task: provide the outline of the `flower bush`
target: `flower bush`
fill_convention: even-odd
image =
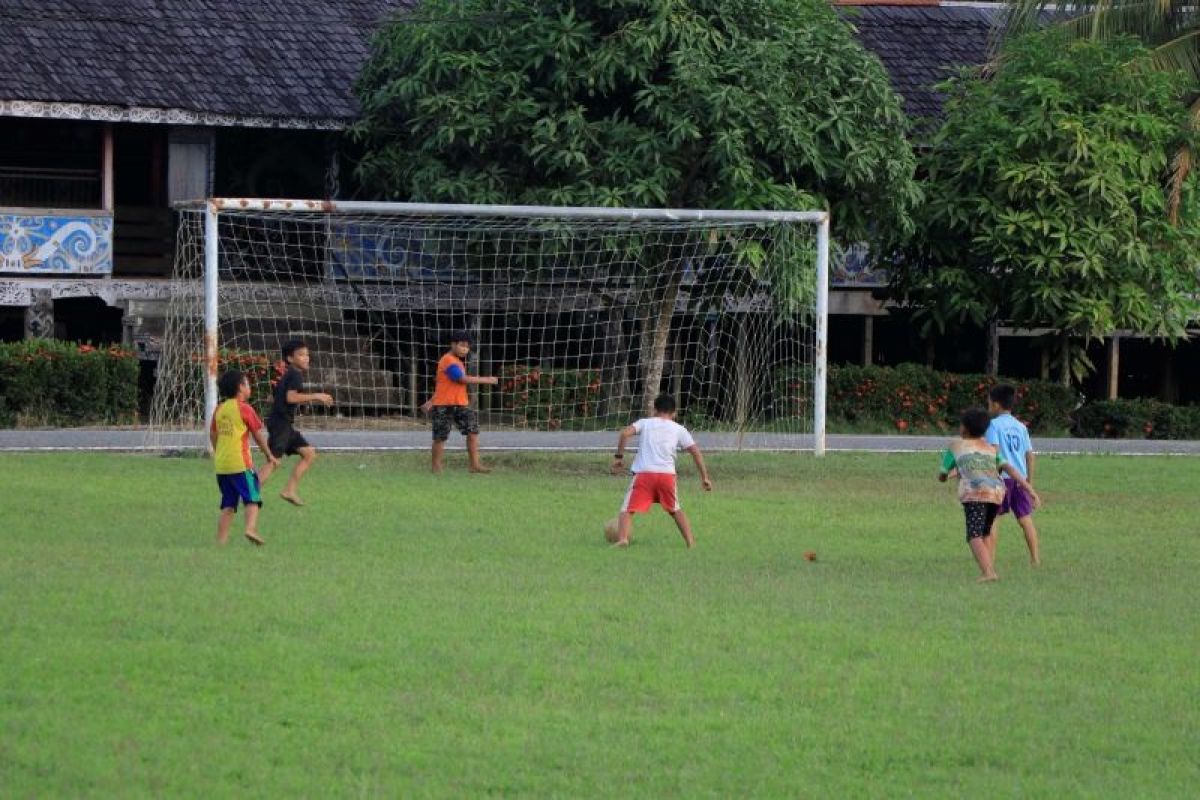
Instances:
[[[91,344],[54,340],[35,339],[12,343],[0,343],[0,426],[71,426],[95,424],[128,424],[137,421],[139,362],[134,352],[118,346],[95,346]]]
[[[250,403],[262,418],[270,409],[273,398],[273,388],[286,370],[286,365],[282,360],[272,361],[271,357],[262,352],[231,349],[222,349],[218,351],[217,377],[230,369],[236,369],[242,372],[249,381],[252,392]],[[195,355],[193,359],[196,371],[195,380],[199,385],[203,385],[204,360],[202,355]]]
[[[600,372],[596,370],[544,369],[532,365],[510,364],[502,369],[499,378],[500,408],[512,412],[517,422],[539,430],[559,430],[565,422],[594,415],[601,392]]]
[[[1072,417],[1072,433],[1077,436],[1091,438],[1196,439],[1200,439],[1200,406],[1176,406],[1152,400],[1106,400],[1089,403],[1076,410]]]
[[[855,423],[876,423],[899,432],[930,433],[956,433],[960,411],[972,406],[986,407],[988,391],[996,383],[1009,383],[1016,388],[1017,398],[1014,414],[1036,432],[1057,432],[1067,428],[1079,400],[1074,391],[1052,382],[988,377],[984,375],[941,372],[920,365],[906,364],[894,368],[846,366],[832,367],[829,372],[827,401],[829,419]]]

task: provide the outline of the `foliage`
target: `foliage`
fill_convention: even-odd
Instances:
[[[1066,19],[1059,18],[1055,24],[1067,36],[1105,41],[1128,36],[1134,37],[1150,49],[1148,68],[1184,75],[1186,88],[1178,100],[1187,108],[1193,130],[1200,127],[1200,9],[1188,0],[1161,0],[1151,3],[1140,0],[1072,0],[1069,6],[1052,4],[1058,14],[1066,10]],[[1184,186],[1194,167],[1196,159],[1194,148],[1188,143],[1177,148],[1172,154],[1168,207],[1172,221],[1178,222]],[[1015,0],[1008,6],[1007,35],[1018,35],[1041,25],[1045,14],[1052,6],[1048,0]]]
[[[251,397],[249,402],[264,419],[273,401],[273,387],[286,369],[286,365],[281,361],[272,362],[272,357],[263,352],[228,348],[221,348],[218,353],[217,377],[230,369],[238,369],[248,379],[251,389]],[[193,361],[195,366],[194,385],[203,385],[204,377],[203,356],[194,356]]]
[[[118,346],[96,347],[90,344],[56,340],[35,339],[12,343],[0,343],[0,427],[20,425],[73,426],[96,424],[128,424],[136,421],[138,394],[139,362],[134,353]]]
[[[902,109],[878,60],[864,50],[824,0],[616,0],[548,4],[519,0],[432,0],[380,30],[356,88],[364,114],[351,132],[366,150],[357,172],[370,190],[390,199],[486,203],[794,210],[829,205],[840,231],[850,237],[866,236],[868,224],[911,230],[911,211],[918,197]]]
[[[829,369],[827,395],[827,414],[831,420],[850,423],[877,422],[896,432],[926,433],[941,432],[952,434],[958,431],[960,412],[969,407],[986,407],[988,390],[997,383],[1010,383],[1016,390],[1018,398],[1013,413],[1035,432],[1059,432],[1068,426],[1070,413],[1078,404],[1078,397],[1070,390],[1055,383],[991,377],[984,375],[941,372],[921,365],[906,364],[893,368],[883,367],[839,366]]]
[[[558,430],[569,420],[593,416],[601,394],[600,371],[583,369],[543,369],[536,366],[520,364],[508,364],[501,370],[499,386],[501,409],[512,412],[517,423],[539,430]]]
[[[1072,432],[1078,436],[1090,438],[1136,438],[1159,439],[1200,439],[1200,406],[1176,406],[1152,400],[1116,400],[1091,402],[1076,410],[1072,416]]]
[[[922,237],[895,264],[893,292],[913,308],[924,327],[942,330],[961,321],[983,324],[999,319],[1027,328],[1049,327],[1064,337],[1092,338],[1124,328],[1167,338],[1181,338],[1188,320],[1195,319],[1200,225],[1191,191],[1181,225],[1169,224],[1164,183],[1170,152],[1191,139],[1186,115],[1176,100],[1183,86],[1177,76],[1145,68],[1146,50],[1127,38],[1107,43],[1073,40],[1053,29],[1012,40],[995,75],[986,81],[966,74],[945,85],[947,118],[926,159],[929,199],[922,212]]]

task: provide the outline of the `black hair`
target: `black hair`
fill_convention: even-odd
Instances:
[[[284,343],[281,349],[283,360],[287,362],[295,352],[300,349],[308,349],[307,343],[301,339],[291,339]]]
[[[236,397],[245,378],[242,372],[236,369],[229,369],[221,375],[218,381],[218,386],[219,394],[222,399],[231,399]]]
[[[1014,407],[1016,396],[1016,391],[1013,386],[1006,384],[999,384],[991,388],[989,395],[990,400],[996,403],[1004,410],[1009,411]]]
[[[670,413],[676,411],[677,405],[674,397],[669,394],[662,394],[655,398],[653,406],[656,413]]]
[[[469,331],[462,329],[457,329],[451,333],[449,341],[451,344],[461,342],[465,342],[469,345],[473,343],[472,337]]]
[[[986,433],[990,423],[990,417],[986,410],[979,408],[969,408],[962,413],[960,421],[969,436],[973,438],[982,438]]]

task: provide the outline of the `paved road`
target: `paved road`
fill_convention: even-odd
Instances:
[[[207,445],[199,432],[152,433],[143,429],[118,429],[85,428],[44,430],[0,430],[0,450],[17,451],[92,450],[134,451],[201,450]],[[1034,439],[1038,452],[1054,454],[1200,455],[1200,441],[1178,441],[1056,439]],[[610,450],[615,442],[615,433],[485,431],[482,438],[486,450]],[[305,434],[318,449],[335,451],[402,450],[426,449],[429,445],[428,431],[364,432],[315,432]],[[829,436],[828,447],[832,451],[885,452],[921,452],[939,450],[945,446],[946,437],[840,435]],[[788,450],[812,449],[812,437],[803,435],[703,433],[695,437],[706,450],[735,450],[741,448]],[[452,438],[451,447],[461,447],[461,440],[457,435]]]

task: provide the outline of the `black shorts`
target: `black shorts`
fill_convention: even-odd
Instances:
[[[972,539],[985,537],[990,534],[991,529],[1000,507],[999,504],[979,502],[963,502],[963,506],[966,523],[966,538],[969,543]]]
[[[468,406],[435,406],[432,411],[433,441],[445,441],[449,438],[452,428],[456,427],[463,436],[476,434],[480,432],[477,412]]]
[[[269,420],[267,424],[268,432],[268,446],[272,453],[277,457],[281,458],[285,456],[294,455],[302,448],[310,446],[305,437],[288,422],[273,422]]]

